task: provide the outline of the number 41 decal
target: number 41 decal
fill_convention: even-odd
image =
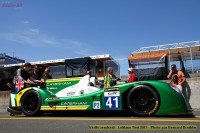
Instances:
[[[104,108],[109,109],[115,109],[120,108],[120,92],[118,91],[113,91],[109,92],[104,92]]]
[[[106,108],[119,108],[119,97],[109,97],[105,99],[106,100],[106,104],[105,104]],[[107,99],[107,100],[106,100]]]

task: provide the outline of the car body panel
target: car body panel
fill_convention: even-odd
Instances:
[[[126,88],[135,87],[139,85],[145,85],[152,86],[157,91],[160,96],[160,102],[159,109],[156,113],[156,115],[174,114],[176,114],[187,113],[188,111],[186,103],[184,97],[173,89],[172,89],[168,83],[159,81],[139,81],[141,82],[137,82],[120,85],[119,85],[115,87],[120,87],[120,90],[122,90],[122,92],[126,90]]]

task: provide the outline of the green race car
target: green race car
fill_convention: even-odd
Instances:
[[[95,78],[91,76],[89,81],[87,76],[81,77],[73,77],[72,71],[70,72],[71,78],[57,79],[46,80],[46,86],[42,87],[30,87],[19,90],[10,94],[10,103],[8,109],[9,112],[22,112],[28,116],[35,116],[35,115],[47,112],[53,112],[74,110],[79,111],[88,110],[99,111],[114,110],[112,111],[122,110],[126,110],[131,112],[133,116],[146,116],[159,115],[178,114],[189,113],[184,97],[173,89],[168,83],[157,81],[141,81],[129,83],[119,84],[106,89],[97,87]],[[79,64],[78,68],[89,68],[85,66],[91,66],[88,60],[83,63],[77,63]],[[66,61],[66,69],[73,63]],[[89,84],[90,81],[94,84]]]

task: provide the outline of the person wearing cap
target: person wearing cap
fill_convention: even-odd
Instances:
[[[179,89],[180,90],[175,90],[182,94],[182,85],[186,80],[184,73],[181,71],[180,70],[178,71],[176,66],[177,65],[173,64],[171,65],[171,69],[167,77],[167,78],[171,80],[170,83],[172,87],[175,87]]]
[[[181,71],[180,70],[178,71],[176,66],[177,65],[173,64],[171,65],[171,69],[167,77],[167,78],[171,80],[170,83],[172,88],[182,95],[184,97],[188,110],[189,111],[193,111],[193,110],[190,105],[188,100],[186,98],[184,94],[183,93],[183,85],[185,81],[186,83],[186,79],[184,73]]]
[[[133,68],[128,68],[128,70],[129,78],[127,82],[134,82],[136,80],[136,76],[133,72]]]

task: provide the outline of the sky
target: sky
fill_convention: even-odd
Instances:
[[[154,45],[166,44],[180,42],[200,40],[200,0],[0,0],[0,53],[7,53],[30,62],[33,61],[38,61],[58,59],[80,57],[95,55],[109,54],[121,63],[124,70],[127,65],[127,58],[131,52],[135,51],[142,47],[146,47]]]

